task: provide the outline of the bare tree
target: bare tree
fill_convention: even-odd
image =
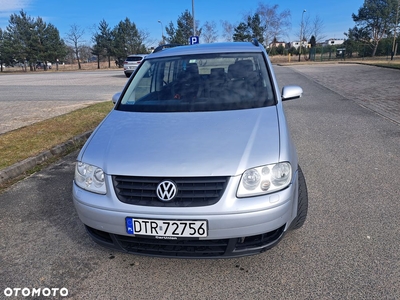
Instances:
[[[93,55],[92,54],[92,48],[88,45],[81,45],[79,49],[79,53],[80,59],[85,62],[90,62]]]
[[[74,24],[70,26],[70,29],[66,36],[66,40],[70,43],[72,48],[73,48],[76,58],[78,62],[78,68],[81,69],[80,57],[79,52],[81,45],[84,41],[83,42],[82,38],[84,34],[84,30],[77,25],[75,24]]]
[[[299,35],[300,41],[308,41],[312,34],[312,24],[311,19],[309,14],[307,14],[301,19],[303,20],[299,23],[299,27],[300,33]]]
[[[268,46],[274,39],[278,40],[284,36],[287,36],[291,26],[290,20],[291,16],[290,10],[284,10],[280,12],[278,11],[279,7],[277,4],[272,6],[259,2],[256,12],[260,17],[262,26],[264,31],[263,33],[265,45]]]
[[[215,21],[210,21],[212,22],[206,21],[203,26],[202,34],[201,36],[205,43],[212,43],[217,41],[218,37],[217,31],[216,29],[216,25]]]
[[[143,44],[145,45],[149,45],[156,44],[156,39],[151,39],[150,37],[150,33],[145,29],[139,29],[139,35],[141,39]]]
[[[322,35],[325,25],[323,21],[319,16],[320,15],[316,15],[312,23],[312,33],[311,33],[315,38],[316,42],[319,43],[325,40],[327,36],[323,35]]]
[[[222,31],[223,29],[222,35],[223,39],[228,42],[234,41],[233,40],[234,30],[236,26],[235,25],[230,23],[227,21],[222,21],[221,19]]]
[[[303,54],[305,59],[308,60],[306,51],[302,51],[302,48],[306,46],[311,38],[313,33],[313,28],[311,20],[309,15],[307,14],[304,18],[304,14],[305,10],[304,9],[302,18],[300,23],[299,24],[300,31],[299,38],[299,54],[298,59],[300,63],[301,58],[301,54]],[[315,36],[314,39],[315,41]]]
[[[301,39],[304,41],[309,41],[313,35],[317,43],[322,42],[327,37],[321,34],[324,28],[324,22],[317,14],[312,21],[310,15],[308,15],[304,17],[303,23],[299,22],[299,27],[302,28],[302,35]]]

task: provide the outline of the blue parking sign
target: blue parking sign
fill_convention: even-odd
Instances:
[[[199,44],[199,37],[197,36],[191,36],[190,39],[190,45],[197,44]]]

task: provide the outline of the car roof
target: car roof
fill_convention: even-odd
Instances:
[[[128,57],[133,57],[138,56],[143,57],[149,55],[147,54],[130,54],[132,55],[128,55]]]
[[[173,56],[185,55],[198,54],[221,53],[247,52],[263,52],[262,46],[258,44],[258,42],[226,42],[222,43],[199,44],[191,45],[168,48],[158,52],[150,54],[148,58],[164,57]]]

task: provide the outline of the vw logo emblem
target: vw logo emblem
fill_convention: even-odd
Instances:
[[[170,201],[176,196],[177,192],[177,188],[176,184],[171,181],[166,180],[166,181],[161,182],[157,187],[157,188],[156,192],[158,197],[161,201]]]

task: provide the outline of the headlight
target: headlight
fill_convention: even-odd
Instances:
[[[92,165],[81,162],[77,162],[75,170],[75,183],[80,187],[86,190],[96,193],[102,194],[106,194],[105,175],[102,169]]]
[[[247,197],[259,195],[266,194],[278,191],[285,188],[290,184],[292,176],[292,171],[290,163],[286,162],[281,162],[283,163],[272,164],[246,170],[243,174],[241,179],[237,193],[237,197]]]

